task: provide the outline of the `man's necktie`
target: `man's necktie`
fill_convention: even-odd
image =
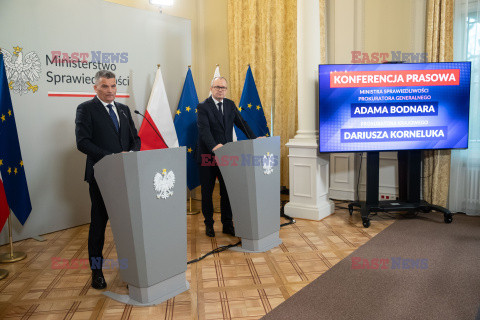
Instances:
[[[119,129],[119,123],[116,115],[113,109],[113,105],[112,104],[108,104],[107,106],[109,110],[109,114],[112,119],[113,122],[118,133]]]
[[[224,115],[222,107],[222,102],[219,102],[218,105],[218,109],[221,115],[223,116]]]

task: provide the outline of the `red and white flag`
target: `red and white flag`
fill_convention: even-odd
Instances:
[[[141,150],[161,149],[171,147],[177,147],[179,146],[172,115],[166,93],[160,66],[157,70],[155,79],[145,114],[145,118],[143,121],[139,131],[139,136],[141,139]]]
[[[0,231],[1,231],[10,213],[10,210],[8,205],[6,196],[3,184],[3,181],[0,172]]]

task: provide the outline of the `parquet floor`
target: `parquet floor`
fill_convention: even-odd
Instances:
[[[64,259],[88,259],[87,248],[88,225],[81,226],[45,235],[45,242],[28,239],[14,244],[15,250],[27,252],[28,256],[25,260],[12,264],[1,264],[0,268],[9,270],[10,276],[0,281],[0,319],[187,319],[258,319],[305,286],[392,223],[395,217],[383,214],[372,217],[371,227],[364,230],[358,211],[349,216],[345,203],[337,202],[334,214],[320,221],[297,220],[296,224],[284,227],[279,231],[283,243],[269,252],[252,254],[228,251],[210,256],[199,262],[188,266],[187,276],[191,289],[159,305],[151,307],[133,307],[116,302],[102,295],[100,291],[90,288],[90,269],[52,269],[52,258],[57,257]],[[196,258],[219,246],[237,242],[237,238],[222,234],[219,214],[215,214],[217,238],[205,237],[203,218],[200,214],[187,216],[188,234],[188,260]],[[108,285],[107,290],[122,294],[127,294],[126,284],[121,280],[117,268],[103,271]],[[113,259],[117,258],[111,230],[108,226],[104,254],[105,258]],[[194,208],[200,209],[200,202],[194,201]],[[8,246],[1,246],[0,252],[7,252]]]

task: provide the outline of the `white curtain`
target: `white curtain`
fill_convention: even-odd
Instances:
[[[469,135],[468,150],[453,150],[451,160],[451,173],[449,199],[449,209],[453,212],[464,212],[469,215],[480,215],[480,0],[456,0],[455,6],[454,35],[454,57],[455,61],[472,61],[470,112]]]

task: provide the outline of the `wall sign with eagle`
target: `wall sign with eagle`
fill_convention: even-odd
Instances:
[[[6,69],[7,78],[9,79],[9,87],[13,92],[21,95],[30,92],[35,93],[38,89],[38,85],[32,83],[40,78],[41,66],[39,56],[33,51],[23,55],[21,46],[13,47],[14,50],[12,55],[8,50],[2,49],[2,52],[4,56],[4,61]]]

